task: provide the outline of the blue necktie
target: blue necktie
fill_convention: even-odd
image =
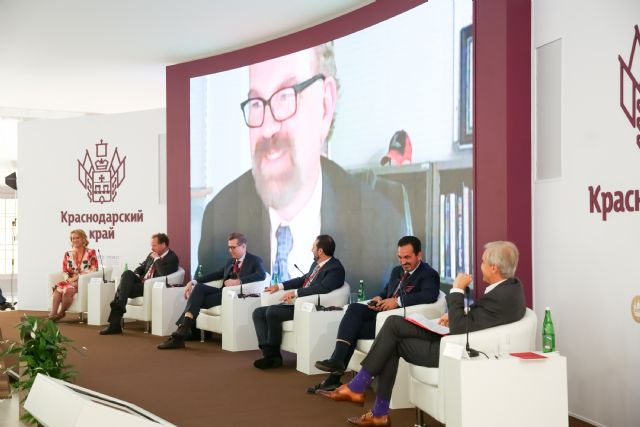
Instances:
[[[276,232],[277,245],[277,249],[275,263],[276,270],[279,274],[279,279],[283,282],[290,279],[288,267],[288,257],[292,249],[293,243],[293,238],[289,226],[279,226]]]

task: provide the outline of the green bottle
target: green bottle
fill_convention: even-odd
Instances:
[[[196,280],[200,279],[200,278],[202,274],[202,266],[199,264],[196,269],[194,276],[195,281]]]
[[[554,326],[551,317],[550,308],[546,306],[545,311],[545,315],[543,323],[542,338],[542,347],[544,353],[555,352],[555,335]]]
[[[359,281],[358,296],[358,301],[365,301],[366,297],[365,295],[364,282],[365,281],[361,280]]]
[[[129,270],[128,265],[128,263],[125,263],[124,270],[124,271],[128,271]]]

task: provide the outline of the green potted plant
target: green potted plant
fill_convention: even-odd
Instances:
[[[69,344],[73,341],[61,334],[56,325],[52,320],[25,315],[17,326],[20,337],[20,343],[10,342],[6,340],[1,342],[3,350],[0,357],[4,357],[11,354],[17,354],[17,363],[20,376],[19,380],[13,383],[12,390],[19,393],[21,397],[20,402],[21,408],[38,373],[66,381],[70,380],[76,375],[71,366],[65,364],[68,348],[76,349]],[[25,410],[20,419],[30,424],[37,424],[37,420]],[[6,370],[17,367],[13,365]]]

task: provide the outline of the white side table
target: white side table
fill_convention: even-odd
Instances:
[[[568,426],[568,412],[566,358],[556,353],[550,353],[545,360],[524,360],[511,356],[487,359],[482,356],[478,358],[457,360],[449,357],[443,357],[439,375],[445,375],[443,382],[445,386],[445,417],[447,427],[467,427],[474,426],[511,427]]]
[[[335,346],[338,328],[344,314],[344,310],[330,311],[316,311],[315,304],[306,302],[301,305],[299,310],[296,310],[294,319],[297,363],[297,370],[308,375],[324,373],[315,367],[315,362],[327,358]]]
[[[261,301],[259,297],[238,298],[236,292],[227,289],[223,289],[222,296],[221,312],[222,332],[222,349],[229,351],[241,351],[254,350],[258,349],[258,343],[252,316],[253,311],[261,305]]]
[[[102,278],[94,278],[88,283],[87,292],[87,325],[106,325],[110,310],[110,302],[114,299],[115,293],[115,288],[114,283],[109,282],[103,283]]]
[[[157,282],[153,284],[152,293],[152,307],[151,334],[159,336],[168,336],[177,329],[176,322],[185,308],[185,301],[183,297],[184,288],[180,287],[175,287],[167,288],[164,282]]]

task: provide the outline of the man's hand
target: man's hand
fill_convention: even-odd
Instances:
[[[453,288],[455,288],[465,290],[473,280],[471,275],[464,273],[458,273],[453,283]]]
[[[295,291],[290,291],[285,293],[281,299],[283,302],[287,303],[292,304],[294,299],[296,298],[296,295]]]
[[[70,284],[77,282],[79,278],[79,275],[77,274],[75,274],[70,277],[68,277],[70,278],[66,281]]]
[[[385,311],[397,308],[399,307],[398,303],[396,298],[386,298],[388,299],[381,300],[377,305],[380,311]]]
[[[193,287],[193,281],[189,281],[185,287],[183,294],[184,294],[184,299],[188,299],[191,294]]]
[[[448,313],[444,313],[440,318],[438,323],[442,326],[448,327],[449,325]]]
[[[224,286],[233,286],[240,285],[240,283],[241,283],[239,279],[228,279],[223,282],[224,284]]]
[[[278,291],[279,289],[278,285],[274,285],[266,287],[265,287],[264,291],[269,293],[272,294]]]

